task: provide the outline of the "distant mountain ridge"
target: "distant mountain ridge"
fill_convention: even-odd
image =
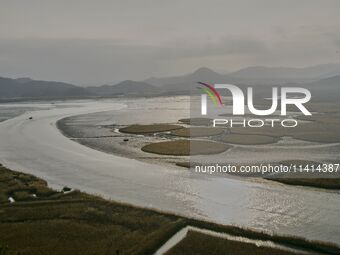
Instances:
[[[273,67],[268,67],[260,66],[248,67],[229,74],[232,78],[239,79],[243,82],[250,82],[251,80],[259,82],[268,83],[282,83],[299,82],[304,83],[309,82],[338,75],[340,75],[340,64],[325,64],[321,65],[313,66],[301,68]]]
[[[0,99],[32,98],[73,98],[96,97],[128,96],[155,96],[162,93],[162,89],[143,82],[126,80],[115,85],[105,85],[97,87],[81,87],[71,84],[61,82],[33,80],[29,78],[20,78],[16,79],[0,77]]]
[[[60,97],[60,98],[89,96],[89,92],[84,88],[80,87],[70,84],[61,82],[49,81],[32,80],[27,78],[19,79],[4,78],[0,77],[0,98],[39,98]]]
[[[307,83],[334,76],[340,75],[340,63],[336,63],[334,64],[325,64],[300,68],[275,67],[255,66],[244,68],[237,71],[226,74],[220,74],[212,70],[205,67],[201,68],[190,74],[179,76],[159,78],[154,77],[143,81],[156,86],[162,86],[172,84],[185,84],[189,82],[202,81],[208,81],[212,83],[220,82],[253,85],[257,84],[264,85],[274,85],[286,83]]]
[[[90,97],[143,96],[178,95],[188,95],[196,86],[196,82],[223,83],[230,83],[238,85],[242,88],[249,86],[257,86],[259,91],[262,87],[266,91],[265,87],[269,85],[282,86],[282,85],[293,86],[301,86],[311,88],[324,97],[328,91],[332,91],[334,97],[335,92],[340,92],[340,64],[327,64],[303,68],[267,67],[258,66],[245,68],[238,71],[226,74],[221,74],[205,67],[200,68],[192,73],[180,76],[157,78],[153,77],[143,81],[138,81],[126,80],[114,85],[105,85],[94,87],[80,87],[75,85],[62,82],[34,80],[29,78],[21,78],[13,79],[0,77],[0,99],[13,98],[79,98]],[[322,93],[322,89],[327,90]]]
[[[169,77],[161,78],[155,78],[155,77],[144,80],[144,82],[148,83],[155,86],[162,86],[172,84],[188,83],[189,82],[191,83],[196,81],[215,82],[223,81],[227,76],[225,75],[220,74],[208,68],[204,67],[198,69],[192,73],[180,76]]]
[[[142,82],[127,80],[114,85],[105,85],[97,87],[87,87],[86,90],[90,92],[90,93],[94,95],[106,97],[110,96],[129,95],[131,96],[136,95],[134,96],[143,95],[156,95],[161,93],[162,91],[160,88],[156,87],[145,82]]]

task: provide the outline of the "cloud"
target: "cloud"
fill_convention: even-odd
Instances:
[[[185,43],[181,42],[176,43],[172,43],[165,45],[159,55],[163,57],[170,58],[176,58],[180,59],[187,58],[196,58],[213,56],[236,55],[250,55],[264,53],[268,50],[267,46],[264,42],[257,40],[253,38],[241,37],[232,37],[230,38],[223,38],[219,40],[212,41],[205,41],[197,40],[190,42]]]
[[[303,66],[331,62],[339,62],[338,54],[334,54],[339,48],[339,1],[302,0],[298,1],[244,0],[240,1],[228,0],[197,1],[193,0],[181,1],[177,0],[171,1],[142,0],[133,2],[120,0],[114,1],[68,0],[52,1],[34,0],[34,4],[24,1],[12,0],[2,4],[0,10],[0,75],[16,77],[28,76],[40,79],[59,80],[76,83],[90,84],[111,83],[125,79],[141,80],[150,76],[166,76],[182,73],[188,73],[202,66],[228,71],[254,65],[281,66]]]
[[[338,39],[334,39],[334,45],[339,48],[340,48],[340,38]]]
[[[61,80],[76,83],[85,83],[89,84],[96,83],[112,82],[127,79],[139,79],[148,77],[150,75],[157,75],[166,74],[166,69],[169,62],[175,63],[183,59],[198,58],[225,55],[240,55],[255,54],[266,50],[266,46],[262,43],[253,39],[243,38],[225,39],[214,42],[181,43],[179,44],[171,43],[160,45],[147,45],[124,43],[120,40],[96,40],[74,39],[2,39],[0,42],[0,68],[2,72],[11,76],[32,76],[35,78],[44,79]]]

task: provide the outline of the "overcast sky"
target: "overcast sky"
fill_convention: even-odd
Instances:
[[[31,77],[37,79],[65,81],[83,85],[110,83],[126,79],[142,80],[151,76],[164,76],[188,73],[200,67],[205,66],[218,71],[231,71],[253,65],[301,67],[323,63],[340,63],[340,1],[334,0],[205,0],[120,0],[2,0],[0,4],[0,76],[15,77]]]

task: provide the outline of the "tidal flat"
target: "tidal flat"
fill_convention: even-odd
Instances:
[[[82,144],[101,151],[157,164],[172,166],[185,165],[188,161],[195,162],[193,155],[201,155],[200,160],[207,163],[212,162],[219,162],[222,157],[225,163],[237,165],[244,164],[276,163],[289,160],[306,160],[313,159],[318,162],[336,162],[340,155],[338,113],[330,110],[335,106],[320,105],[318,113],[314,113],[312,117],[303,117],[293,112],[289,113],[300,122],[296,128],[272,127],[267,126],[260,128],[239,127],[227,128],[212,128],[212,119],[206,118],[183,118],[187,112],[172,109],[170,105],[150,110],[146,114],[130,108],[123,113],[134,117],[127,120],[120,114],[111,116],[108,121],[107,114],[96,114],[70,117],[59,121],[58,126],[66,136]],[[327,188],[326,180],[321,181],[316,177],[304,182],[302,176],[295,176],[300,181],[285,180],[281,177],[282,182],[316,187]],[[204,141],[207,145],[200,150],[193,144],[197,141]],[[334,180],[327,182],[332,183],[331,187],[337,187],[339,178],[335,176]],[[210,142],[222,148],[208,151]],[[171,112],[171,118],[162,114],[162,110]],[[148,116],[144,121],[140,118],[144,116]],[[317,103],[312,107],[316,111]],[[247,114],[245,118],[251,118]]]
[[[260,179],[237,178],[230,176],[203,176],[184,169],[171,167],[170,159],[176,162],[178,158],[187,158],[187,156],[171,156],[146,153],[140,150],[143,144],[181,138],[177,138],[166,132],[161,135],[148,134],[144,135],[122,134],[116,129],[137,123],[177,123],[184,115],[181,99],[171,98],[162,98],[149,100],[87,101],[56,103],[48,110],[40,110],[13,118],[0,124],[0,149],[3,162],[11,168],[33,174],[44,179],[53,187],[58,190],[65,186],[95,194],[99,194],[107,198],[149,208],[152,208],[227,225],[236,225],[261,231],[265,230],[275,234],[306,237],[311,240],[321,240],[339,243],[339,226],[337,218],[339,207],[338,191],[293,186]],[[218,158],[227,160],[232,163],[245,162],[253,164],[266,155],[266,160],[279,161],[295,158],[312,158],[319,163],[328,159],[338,160],[339,151],[336,144],[323,144],[300,141],[283,137],[279,142],[274,144],[246,146],[235,145],[225,152],[218,154]],[[54,124],[65,117],[70,119],[67,128],[77,130],[75,138],[69,139],[60,133]],[[139,145],[134,148],[136,153],[141,153],[142,157],[136,159],[116,156],[115,148],[131,149],[132,139]],[[110,154],[100,152],[77,143],[78,139],[104,142]],[[169,160],[169,165],[160,165],[165,159]],[[198,155],[205,160],[213,156]],[[140,160],[149,161],[154,160],[152,164]],[[131,138],[127,143],[125,138]],[[33,120],[28,119],[33,115]]]

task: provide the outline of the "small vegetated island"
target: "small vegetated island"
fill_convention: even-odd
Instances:
[[[165,124],[158,124],[144,125],[134,124],[136,125],[131,125],[120,129],[119,131],[123,133],[136,134],[145,134],[162,132],[174,130],[183,128],[182,127],[182,126],[177,125]]]
[[[322,254],[340,254],[340,248],[333,244],[307,240],[296,237],[279,236],[243,229],[233,226],[224,226],[137,207],[105,200],[97,196],[89,195],[76,190],[58,191],[50,189],[45,181],[34,176],[10,170],[0,165],[0,255],[6,255],[29,254],[27,255],[46,254],[86,255],[123,254],[139,255],[146,254],[154,254],[173,236],[182,229],[189,226],[229,235],[235,237],[234,240],[191,231],[175,245],[166,250],[164,254],[232,254],[236,255],[253,254],[294,255],[302,252]],[[267,245],[269,240],[275,246]],[[258,245],[260,239],[264,245]],[[244,242],[245,237],[248,241]]]
[[[309,142],[326,143],[340,143],[340,115],[321,114],[317,114],[314,116],[297,116],[294,118],[300,121],[297,127],[291,128],[286,128],[278,126],[276,127],[265,126],[260,128],[240,127],[236,126],[230,129],[231,133],[237,134],[248,135],[268,135],[279,138],[284,136],[291,137],[295,139]]]
[[[185,127],[180,125],[164,124],[159,124],[143,125],[135,124],[120,129],[119,131],[123,133],[134,134],[142,134],[146,135],[155,134],[161,134],[168,131],[171,137],[168,137],[171,141],[164,141],[148,144],[142,147],[141,150],[150,153],[165,155],[182,156],[212,154],[222,153],[232,147],[230,145],[209,140],[170,139],[177,137],[191,138],[216,136],[222,134],[226,131],[222,128],[200,127]],[[198,119],[197,122],[201,123],[207,123],[207,119]],[[190,123],[190,120],[183,120],[181,121]]]
[[[307,172],[300,172],[286,173],[270,176],[265,177],[266,179],[279,182],[286,184],[292,185],[307,186],[320,188],[331,189],[340,189],[340,170],[337,172],[317,172],[309,173],[312,171],[310,170]],[[303,169],[311,169],[311,166],[317,167],[318,166],[322,167],[322,163],[314,161],[300,160],[285,160],[278,163],[286,166],[295,165],[300,167]]]
[[[211,141],[189,140],[176,140],[174,141],[170,141],[154,143],[142,147],[142,151],[158,154],[168,155],[183,156],[198,155],[202,155],[217,154],[225,151],[231,147],[226,144]]]
[[[223,141],[227,143],[243,145],[261,145],[274,143],[278,141],[278,139],[274,137],[265,135],[255,135],[243,134],[245,135],[239,134],[230,134],[223,137],[222,140]]]
[[[271,127],[266,126],[259,128],[236,127],[230,128],[212,127],[212,119],[206,118],[194,118],[180,119],[177,124],[166,124],[132,125],[120,129],[120,132],[124,133],[140,135],[159,135],[163,140],[143,145],[140,149],[145,152],[161,155],[179,156],[204,155],[213,155],[225,152],[234,146],[242,145],[245,146],[252,146],[272,144],[277,143],[283,136],[289,136],[296,139],[323,143],[340,142],[340,136],[338,130],[340,130],[340,119],[329,116],[320,114],[312,117],[301,116],[296,118],[305,121],[295,128]],[[293,185],[311,186],[315,187],[333,189],[340,189],[340,176],[335,174],[331,176],[310,175],[306,179],[306,175],[296,174],[276,175],[270,177],[260,176],[267,179]],[[297,162],[304,167],[312,162],[305,161],[292,160],[284,162],[275,162],[278,164],[285,164],[293,162]],[[176,162],[177,165],[189,168],[195,165],[188,162]],[[245,177],[258,177],[258,175],[241,175]],[[318,161],[313,164],[320,164]]]

